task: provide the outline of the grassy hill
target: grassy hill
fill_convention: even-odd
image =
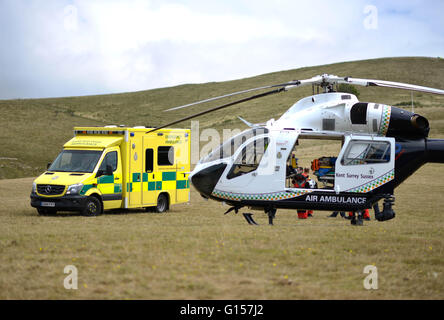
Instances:
[[[157,126],[216,105],[216,103],[205,104],[172,112],[161,112],[165,109],[203,99],[245,89],[297,79],[303,79],[324,73],[357,77],[396,81],[439,88],[443,88],[444,78],[444,60],[439,58],[406,57],[408,58],[386,58],[340,63],[276,72],[238,80],[184,85],[174,87],[127,93],[91,96],[39,99],[0,100],[0,179],[32,176],[36,176],[46,168],[46,164],[54,159],[64,143],[73,135],[72,128],[78,125],[97,125],[116,124]],[[201,129],[213,127],[220,131],[224,128],[245,128],[236,116],[240,116],[252,122],[262,122],[272,118],[277,118],[295,102],[305,96],[311,94],[311,86],[299,89],[234,106],[199,118]],[[444,97],[428,94],[414,93],[415,111],[429,118],[431,125],[431,137],[444,137]],[[359,87],[361,101],[379,102],[394,105],[405,105],[410,110],[410,92],[393,89]],[[176,126],[190,128],[190,120]]]
[[[239,214],[222,214],[229,208],[215,201],[206,201],[191,187],[191,202],[175,206],[166,214],[147,213],[143,210],[116,210],[90,219],[75,213],[41,217],[29,203],[29,194],[33,178],[44,170],[47,162],[52,161],[63,145],[72,135],[72,126],[79,125],[125,124],[130,125],[158,125],[210,107],[205,104],[175,113],[162,113],[166,108],[234,91],[327,73],[400,81],[440,88],[444,87],[444,60],[431,58],[393,58],[342,63],[273,73],[234,81],[182,86],[131,93],[82,97],[0,101],[0,179],[0,270],[0,299],[270,299],[431,299],[442,300],[444,296],[444,222],[442,218],[444,173],[442,164],[426,164],[396,190],[396,218],[386,222],[370,221],[366,221],[363,227],[353,227],[344,218],[326,218],[330,212],[315,211],[312,219],[298,220],[295,210],[278,210],[275,226],[269,227],[264,212],[254,211],[255,219],[261,226],[249,226]],[[200,128],[244,128],[237,115],[253,122],[261,122],[280,115],[297,100],[311,93],[311,88],[302,88],[241,105],[200,118]],[[444,97],[415,93],[415,111],[429,118],[432,128],[430,136],[444,138]],[[410,93],[398,90],[359,87],[361,100],[410,107]],[[301,140],[301,160],[305,167],[314,156],[333,154],[334,144],[321,145],[315,144],[304,145]],[[364,267],[370,265],[378,267],[378,290],[367,290],[363,287]],[[78,290],[66,290],[63,285],[66,275],[63,268],[68,265],[75,265],[79,274]],[[189,127],[191,122],[184,122],[180,127]],[[9,180],[4,178],[29,177]]]

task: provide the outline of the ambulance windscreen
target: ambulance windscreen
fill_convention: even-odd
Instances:
[[[247,130],[229,139],[222,144],[216,148],[209,154],[207,156],[200,160],[200,163],[204,163],[209,162],[220,159],[224,159],[230,157],[235,153],[238,148],[248,140],[253,137],[265,134],[269,132],[268,129],[260,127],[262,128],[256,128]]]
[[[89,173],[93,172],[102,153],[102,151],[86,150],[63,150],[57,157],[48,169],[48,171],[63,172],[82,172]]]

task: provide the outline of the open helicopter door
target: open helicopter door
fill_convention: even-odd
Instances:
[[[386,184],[394,179],[395,147],[395,138],[365,136],[351,135],[345,137],[344,144],[336,161],[335,168],[335,184],[334,189],[336,193],[343,192],[348,192],[367,193]],[[385,190],[385,192],[393,194],[393,187],[389,190]]]
[[[268,177],[271,176],[267,170],[269,162],[268,158],[270,152],[266,152],[270,144],[270,136],[267,134],[262,134],[248,140],[241,145],[234,153],[233,161],[229,162],[230,169],[226,175],[226,179],[222,179],[219,186],[229,186],[230,189],[240,192],[245,192],[245,187],[249,186],[253,192],[259,191],[264,188],[262,179],[264,174]],[[261,161],[263,157],[265,161]]]

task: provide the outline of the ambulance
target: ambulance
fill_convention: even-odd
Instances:
[[[103,210],[125,208],[138,208],[142,207],[159,212],[166,212],[171,205],[188,202],[190,198],[190,187],[188,177],[190,170],[190,129],[163,129],[150,133],[150,128],[107,126],[104,127],[75,127],[73,138],[66,143],[54,162],[48,164],[47,170],[34,181],[31,194],[31,206],[36,208],[40,215],[52,215],[60,211],[78,211],[87,216],[95,216],[101,214]]]

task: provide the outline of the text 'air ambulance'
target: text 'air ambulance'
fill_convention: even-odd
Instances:
[[[95,216],[109,209],[147,207],[159,212],[167,211],[170,205],[189,201],[190,191],[188,177],[190,170],[190,129],[164,129],[149,133],[150,128],[140,127],[131,128],[112,126],[105,127],[75,127],[73,138],[65,144],[62,151],[44,173],[34,181],[31,196],[31,206],[36,208],[40,215],[54,214],[58,211],[79,211],[88,216]]]

